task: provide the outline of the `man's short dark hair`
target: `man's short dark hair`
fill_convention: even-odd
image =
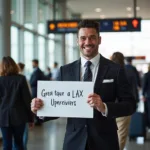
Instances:
[[[99,36],[100,28],[99,30],[100,26],[100,25],[97,21],[91,20],[81,20],[78,25],[78,33],[80,29],[83,28],[94,28],[96,31]]]
[[[58,66],[58,63],[56,62],[53,63],[55,64],[53,65]]]
[[[35,62],[33,63],[37,64],[39,63],[38,59],[33,59],[32,62]]]
[[[130,63],[132,62],[132,57],[127,57],[126,60],[129,64]]]

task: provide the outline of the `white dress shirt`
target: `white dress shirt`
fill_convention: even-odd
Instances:
[[[92,63],[90,67],[90,68],[92,72],[92,82],[94,82],[95,83],[98,71],[98,70],[100,63],[100,54],[98,53],[95,57],[90,60]],[[82,56],[81,57],[81,81],[85,80],[84,79],[84,75],[86,67],[85,64],[88,60],[86,59]],[[107,116],[108,112],[108,109],[106,104],[104,103],[103,103],[105,107],[105,113],[102,113],[103,116]]]

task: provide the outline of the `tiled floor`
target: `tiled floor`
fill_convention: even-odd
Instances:
[[[32,130],[30,130],[29,135],[28,150],[62,150],[62,147],[65,130],[66,120],[64,119],[57,119],[59,120],[51,121],[47,122],[42,125],[37,127],[37,126]],[[130,142],[127,142],[126,150],[150,150],[150,135],[147,136],[149,136],[147,141],[143,144],[138,144],[134,141]],[[0,147],[0,150],[2,150],[2,147]],[[141,142],[140,138],[139,141],[140,142]]]

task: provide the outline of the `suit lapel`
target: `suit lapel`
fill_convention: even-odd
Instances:
[[[76,61],[72,67],[70,71],[70,74],[72,79],[70,80],[75,81],[80,81],[80,73],[81,63],[81,59],[80,59]]]
[[[100,58],[100,65],[99,66],[97,75],[94,87],[94,89],[97,88],[99,88],[101,85],[105,75],[107,72],[108,68],[108,64],[105,58],[101,55]]]

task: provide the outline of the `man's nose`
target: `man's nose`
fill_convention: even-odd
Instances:
[[[86,38],[85,43],[86,44],[90,44],[91,43],[91,39],[90,38]]]

